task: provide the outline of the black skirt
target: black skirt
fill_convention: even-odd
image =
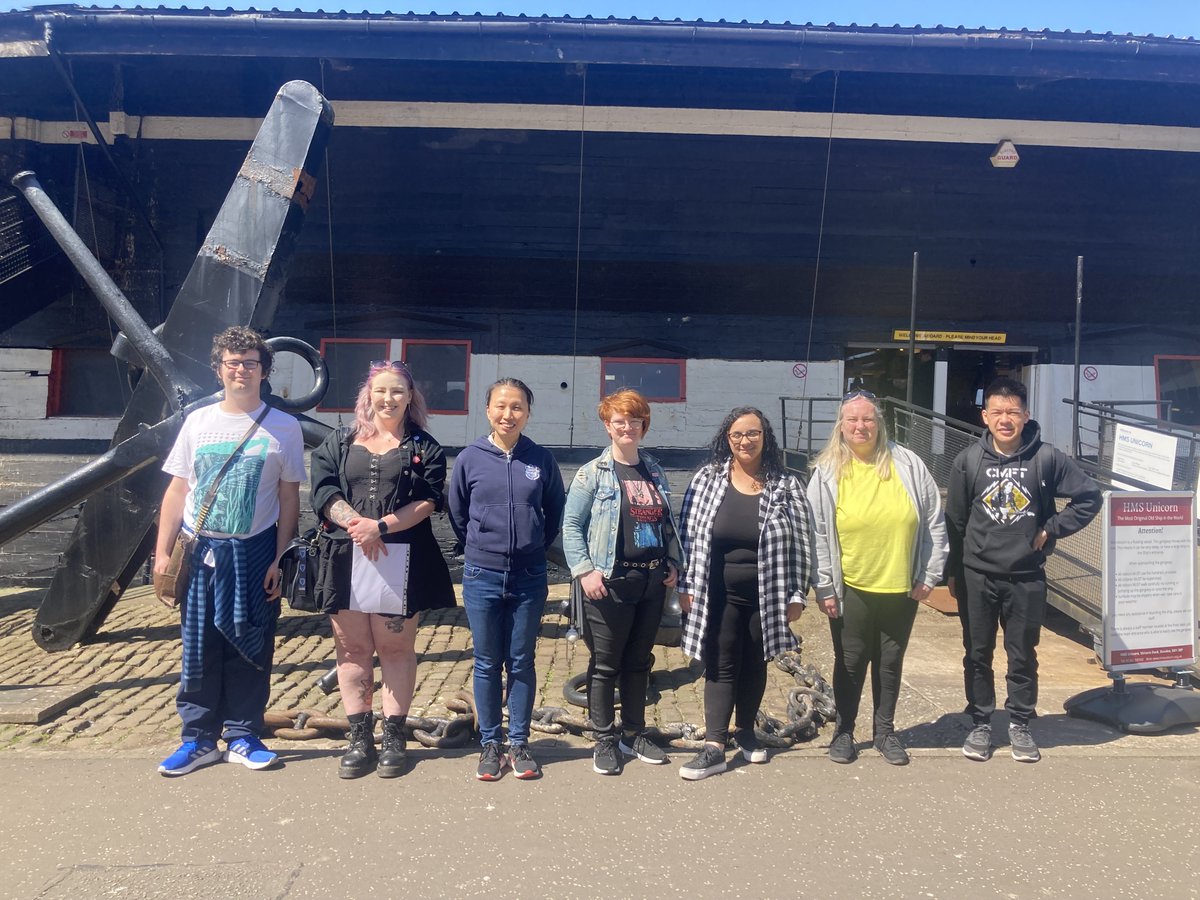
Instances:
[[[451,608],[457,603],[448,566],[433,533],[431,522],[428,518],[411,529],[384,537],[384,544],[410,543],[407,602],[408,617],[425,610]],[[321,612],[332,614],[349,608],[353,544],[349,539],[335,539],[323,534],[320,538],[321,548],[321,564],[317,582],[317,599]]]

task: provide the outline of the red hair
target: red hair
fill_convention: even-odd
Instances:
[[[606,425],[614,415],[620,414],[630,418],[637,418],[643,421],[642,435],[649,431],[651,419],[651,410],[649,404],[641,394],[631,389],[622,389],[603,398],[598,406],[598,417]]]

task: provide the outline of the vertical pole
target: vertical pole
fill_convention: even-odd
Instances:
[[[1074,343],[1074,367],[1073,390],[1072,419],[1072,455],[1076,458],[1080,457],[1081,449],[1079,433],[1080,375],[1081,369],[1080,360],[1083,287],[1083,256],[1077,256],[1076,290],[1076,305]]]
[[[918,284],[919,252],[914,251],[913,256],[909,338],[907,375],[906,382],[906,402],[911,405],[913,401],[913,383],[915,375],[915,348],[917,292]]]

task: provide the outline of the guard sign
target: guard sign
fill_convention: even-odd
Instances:
[[[1102,556],[1103,664],[1109,671],[1192,665],[1196,659],[1196,589],[1195,494],[1188,492],[1107,492],[1104,499]]]

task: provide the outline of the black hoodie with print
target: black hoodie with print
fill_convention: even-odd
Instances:
[[[1065,453],[1041,441],[1039,425],[1031,420],[1024,425],[1020,448],[1010,457],[995,450],[991,433],[985,432],[977,443],[960,453],[953,464],[948,490],[946,519],[951,551],[948,573],[960,575],[963,566],[985,573],[1007,575],[1040,573],[1056,540],[1082,530],[1101,509],[1103,496],[1095,484]],[[1034,539],[1043,528],[1049,537],[1042,551],[1033,548]],[[1055,497],[1069,498],[1069,503],[1060,511],[1056,511]]]

